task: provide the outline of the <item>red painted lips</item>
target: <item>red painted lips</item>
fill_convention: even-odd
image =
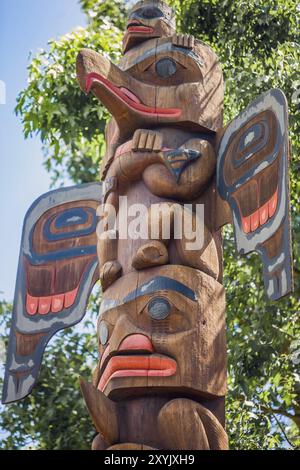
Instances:
[[[154,29],[150,27],[140,26],[129,26],[127,30],[130,33],[150,34],[154,32]]]
[[[98,386],[99,391],[104,391],[104,390],[110,379],[118,377],[165,377],[175,375],[177,367],[176,361],[166,356],[157,354],[153,354],[153,346],[149,338],[140,334],[135,334],[127,337],[122,343],[118,350],[122,354],[113,356],[109,359],[105,367]],[[105,363],[108,356],[109,355],[104,353],[101,364]],[[139,350],[140,354],[136,354]]]
[[[154,28],[142,25],[139,21],[131,21],[128,25],[126,34],[130,34],[129,33],[133,34],[137,33],[144,34],[151,34],[154,32]]]

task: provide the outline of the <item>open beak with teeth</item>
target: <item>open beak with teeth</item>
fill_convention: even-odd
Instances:
[[[167,356],[155,353],[152,343],[147,336],[140,334],[132,334],[123,340],[117,351],[110,351],[109,344],[103,354],[100,365],[100,379],[98,385],[98,390],[104,392],[109,381],[113,379],[125,377],[166,377],[176,375],[177,365],[175,360]]]
[[[106,58],[95,52],[84,48],[79,54],[77,58],[77,76],[81,89],[87,94],[92,91],[113,116],[118,124],[120,131],[128,137],[134,130],[142,125],[151,125],[156,124],[163,119],[166,122],[177,122],[181,114],[181,110],[177,108],[161,108],[156,106],[156,87],[140,82],[113,64]]]

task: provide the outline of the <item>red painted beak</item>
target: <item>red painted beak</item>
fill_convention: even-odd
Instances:
[[[156,108],[150,107],[141,103],[138,97],[131,91],[121,87],[121,88],[116,87],[115,85],[99,73],[91,72],[86,77],[86,92],[89,93],[94,85],[97,84],[101,85],[120,100],[120,101],[124,103],[131,109],[144,116],[154,115],[162,117],[179,117],[181,114],[181,110],[177,108]]]

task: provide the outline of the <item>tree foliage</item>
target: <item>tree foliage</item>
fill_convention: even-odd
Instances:
[[[0,421],[0,437],[0,449],[6,449],[15,450],[19,449],[64,450],[74,449],[79,450],[89,450],[95,433],[89,415],[80,392],[79,383],[80,376],[89,381],[91,377],[91,370],[95,368],[97,357],[97,342],[95,332],[96,312],[99,305],[99,295],[93,295],[90,301],[90,307],[84,322],[76,327],[59,333],[47,346],[39,379],[31,395],[19,402],[2,407]],[[0,305],[1,321],[0,326],[4,327],[3,336],[6,340],[2,344],[1,355],[7,345],[11,314],[11,305],[1,301]]]
[[[227,401],[227,418],[231,449],[271,449],[300,447],[300,378],[299,374],[300,352],[299,328],[300,292],[300,213],[299,192],[300,148],[299,5],[291,0],[275,0],[268,2],[259,0],[169,0],[177,10],[178,28],[183,32],[192,34],[210,44],[219,55],[226,81],[225,122],[233,118],[261,92],[274,87],[282,88],[287,97],[290,109],[290,136],[292,149],[291,174],[292,209],[294,253],[295,294],[278,302],[267,302],[264,296],[260,261],[256,255],[237,259],[230,227],[224,231],[225,284],[227,292],[227,326],[229,370],[229,391]],[[48,49],[32,58],[28,68],[29,83],[19,96],[16,110],[23,122],[25,137],[38,132],[45,149],[45,164],[56,180],[66,172],[75,183],[97,179],[99,161],[104,150],[103,128],[109,115],[94,98],[86,97],[79,91],[75,77],[75,59],[79,48],[89,47],[106,52],[117,62],[120,53],[121,31],[124,24],[124,2],[120,0],[80,0],[88,19],[88,25],[57,40],[50,41]],[[95,353],[92,332],[68,331],[51,344],[46,354],[39,385],[31,396],[22,403],[8,407],[2,414],[1,427],[6,430],[8,436],[1,446],[5,448],[19,448],[31,441],[39,448],[86,448],[91,440],[92,430],[78,390],[77,375],[89,375],[91,365],[88,361]],[[2,305],[1,319],[7,325],[7,316]]]
[[[101,51],[115,60],[119,59],[122,34],[120,30],[123,20],[124,6],[121,1],[107,1],[82,0],[81,4],[87,18],[88,24],[86,28],[79,28],[56,40],[50,40],[46,50],[42,50],[32,58],[28,67],[28,87],[19,94],[16,111],[22,120],[25,138],[35,134],[39,135],[44,149],[45,159],[44,163],[46,167],[52,174],[54,180],[61,179],[67,176],[77,183],[87,182],[97,179],[100,158],[104,151],[104,139],[103,134],[108,115],[107,111],[98,104],[98,100],[92,96],[85,96],[79,88],[76,77],[76,58],[79,51],[85,47]]]

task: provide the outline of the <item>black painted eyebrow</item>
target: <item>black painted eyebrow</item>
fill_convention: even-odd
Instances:
[[[154,59],[161,53],[173,52],[177,52],[182,55],[190,57],[193,60],[200,66],[204,65],[203,59],[196,54],[193,50],[178,46],[173,45],[171,42],[168,42],[152,48],[132,61],[131,67],[136,65],[151,57]]]
[[[100,310],[100,315],[107,311],[118,306],[125,304],[140,297],[154,293],[162,290],[173,291],[177,292],[193,301],[197,301],[197,298],[195,292],[187,286],[182,283],[171,278],[163,276],[158,276],[143,284],[136,289],[132,291],[124,297],[122,301],[119,301],[111,299],[103,299],[101,303]]]
[[[168,290],[175,291],[188,298],[194,301],[198,300],[197,299],[194,291],[185,285],[180,282],[168,277],[163,276],[159,276],[147,282],[142,285],[137,289],[129,293],[124,299],[124,303],[128,302],[144,295],[154,293],[160,290]]]
[[[130,19],[134,18],[135,16],[136,15],[137,15],[142,18],[144,18],[143,13],[145,11],[147,11],[147,9],[150,9],[154,11],[158,15],[151,18],[149,19],[152,19],[161,18],[166,16],[162,10],[158,7],[153,7],[150,5],[145,5],[145,6],[135,10],[130,13],[129,18]]]

